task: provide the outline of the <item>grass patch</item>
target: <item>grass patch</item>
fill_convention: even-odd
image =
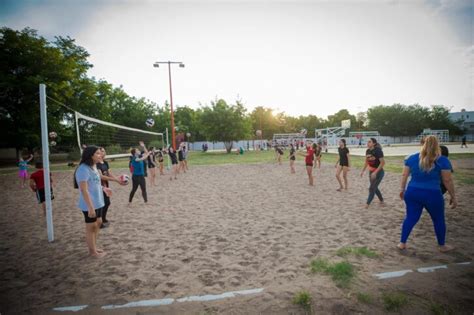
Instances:
[[[386,292],[388,293],[383,293],[382,298],[384,306],[384,308],[388,311],[399,311],[402,307],[408,303],[408,299],[406,295],[400,292],[389,292],[391,293]]]
[[[296,293],[293,299],[293,304],[301,306],[304,310],[309,311],[311,311],[311,305],[312,299],[310,293],[307,291],[304,290],[297,293]]]
[[[330,275],[332,279],[336,284],[339,287],[345,288],[349,286],[352,280],[355,276],[355,270],[352,264],[346,261],[337,263],[331,263],[324,259],[316,259],[311,261],[310,268],[312,273],[321,273],[325,274]]]
[[[455,313],[454,310],[449,307],[449,306],[441,304],[435,302],[431,302],[429,308],[432,314],[437,315],[451,315]]]
[[[375,258],[379,256],[376,252],[371,250],[366,247],[344,247],[339,249],[336,253],[336,255],[343,257],[345,257],[352,254],[353,255],[360,257],[361,256],[365,256],[369,258]]]
[[[358,292],[356,296],[358,301],[361,303],[366,304],[371,304],[373,303],[373,299],[372,296],[367,293]]]
[[[310,266],[311,270],[311,272],[316,273],[326,273],[331,264],[327,260],[322,258],[319,258],[312,261],[311,262]]]

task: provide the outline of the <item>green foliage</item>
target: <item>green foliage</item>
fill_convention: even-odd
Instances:
[[[232,141],[243,139],[250,136],[250,123],[246,116],[246,111],[242,104],[238,103],[235,105],[229,105],[223,100],[221,99],[215,102],[211,102],[211,106],[207,106],[203,107],[200,117],[200,122],[204,134],[209,141],[223,141],[226,145],[227,153],[230,153],[232,148]]]
[[[304,310],[309,311],[311,310],[311,305],[312,299],[310,294],[308,291],[302,290],[295,294],[294,298],[293,299],[293,304],[301,306]]]
[[[310,268],[313,273],[323,273],[331,276],[332,280],[338,285],[336,286],[345,288],[349,286],[351,282],[355,275],[355,271],[353,266],[348,262],[345,261],[336,263],[331,263],[324,259],[316,259],[310,262]]]
[[[358,292],[356,295],[357,299],[360,303],[367,304],[371,304],[373,303],[373,299],[371,295],[367,293]]]
[[[311,261],[310,266],[311,272],[316,273],[326,273],[329,268],[331,264],[330,263],[328,260],[322,258],[318,258]]]
[[[110,155],[115,154],[119,154],[124,153],[124,152],[120,145],[118,144],[113,144],[106,147],[105,146],[106,154]]]
[[[67,159],[70,161],[79,161],[81,158],[81,153],[79,149],[80,148],[74,147],[74,149],[70,151],[69,151]]]
[[[429,306],[429,308],[432,314],[435,315],[448,315],[455,314],[454,310],[448,305],[439,304],[439,303],[432,301]]]
[[[382,298],[384,306],[384,308],[388,311],[399,311],[402,307],[408,303],[408,299],[406,295],[400,292],[386,292],[382,294]]]
[[[155,149],[162,148],[166,145],[162,141],[158,140],[154,140],[150,142],[151,143],[145,144],[149,147],[155,147]]]
[[[350,255],[350,254],[358,256],[365,256],[371,258],[375,258],[379,255],[375,252],[370,250],[366,247],[344,247],[339,249],[336,253],[336,255],[343,257]]]
[[[417,104],[408,106],[400,104],[395,104],[391,106],[380,105],[371,108],[367,110],[368,126],[369,130],[378,130],[383,136],[412,136],[420,134],[425,128],[438,129],[449,129],[451,134],[459,134],[463,132],[449,119],[449,109],[441,105],[433,106],[430,108],[423,107]]]
[[[335,263],[329,268],[328,272],[331,276],[336,285],[340,287],[348,287],[355,275],[355,271],[353,265],[348,262],[343,262]]]

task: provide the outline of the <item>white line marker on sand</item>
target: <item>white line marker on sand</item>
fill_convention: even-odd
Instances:
[[[101,308],[106,310],[109,309],[130,308],[135,307],[147,307],[154,306],[169,305],[175,302],[190,302],[211,301],[234,297],[241,295],[247,295],[259,293],[263,291],[263,288],[254,289],[226,292],[221,294],[215,295],[190,296],[177,299],[170,298],[166,299],[161,299],[147,300],[132,302],[120,305],[110,305],[102,306]]]
[[[175,300],[171,298],[167,298],[169,299],[159,299],[145,300],[134,302],[130,302],[125,304],[119,305],[109,305],[103,306],[100,308],[105,309],[117,309],[121,308],[140,307],[145,307],[156,306],[167,305],[172,304]]]
[[[423,273],[434,272],[435,270],[442,269],[446,269],[449,267],[446,265],[439,265],[441,266],[436,266],[420,268],[417,269],[418,272]]]
[[[84,309],[88,307],[88,305],[78,305],[80,306],[75,306],[61,307],[53,308],[54,311],[69,311],[76,312]]]
[[[392,278],[401,277],[407,274],[408,273],[413,272],[413,270],[403,270],[399,271],[387,272],[383,273],[373,274],[373,276],[377,277],[379,280],[384,279]],[[447,269],[449,265],[438,265],[440,266],[425,267],[419,268],[415,270],[421,273],[425,273],[434,272],[435,270],[442,269]],[[454,263],[457,265],[469,265],[472,263],[470,262],[464,262],[460,263]]]
[[[384,279],[392,278],[401,277],[409,273],[414,272],[411,270],[402,270],[400,271],[388,272],[376,274],[373,275],[379,279],[379,280]]]
[[[177,299],[177,302],[185,302],[204,301],[210,301],[228,298],[235,297],[238,295],[246,295],[259,293],[263,291],[265,289],[261,288],[256,289],[246,290],[236,291],[226,292],[221,294],[215,295],[192,296]]]

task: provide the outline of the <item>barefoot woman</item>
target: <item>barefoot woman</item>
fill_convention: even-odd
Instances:
[[[339,158],[337,161],[335,166],[337,170],[336,171],[336,178],[338,181],[340,187],[336,190],[338,191],[342,191],[343,189],[347,190],[348,189],[348,185],[347,174],[349,170],[350,165],[349,154],[349,149],[347,148],[345,139],[341,139],[339,142],[339,146],[338,150]],[[341,171],[342,173],[343,178],[345,186],[344,188],[341,178]]]
[[[76,169],[74,186],[79,189],[79,207],[82,211],[86,225],[86,241],[90,255],[94,257],[101,257],[106,254],[102,251],[97,249],[96,242],[100,226],[102,223],[101,212],[104,205],[103,190],[101,184],[100,175],[97,169],[96,164],[102,160],[102,153],[98,147],[94,146],[89,146],[83,150],[79,167]]]

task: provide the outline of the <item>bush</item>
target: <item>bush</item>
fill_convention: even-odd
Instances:
[[[162,148],[166,146],[162,141],[158,140],[154,140],[152,141],[148,144],[145,145],[148,145],[148,149],[149,147]]]
[[[304,309],[308,311],[309,310],[311,310],[311,296],[309,292],[303,290],[303,291],[298,292],[293,299],[293,304],[299,305]]]
[[[71,161],[77,161],[81,159],[81,153],[79,149],[80,148],[74,147],[68,154],[67,159]]]
[[[384,293],[382,296],[383,301],[385,309],[388,311],[399,311],[402,307],[408,303],[408,299],[405,294],[404,294],[400,292],[391,292],[389,293]]]
[[[105,146],[106,153],[110,155],[113,154],[119,154],[124,153],[123,150],[119,144],[113,144],[106,147]]]

